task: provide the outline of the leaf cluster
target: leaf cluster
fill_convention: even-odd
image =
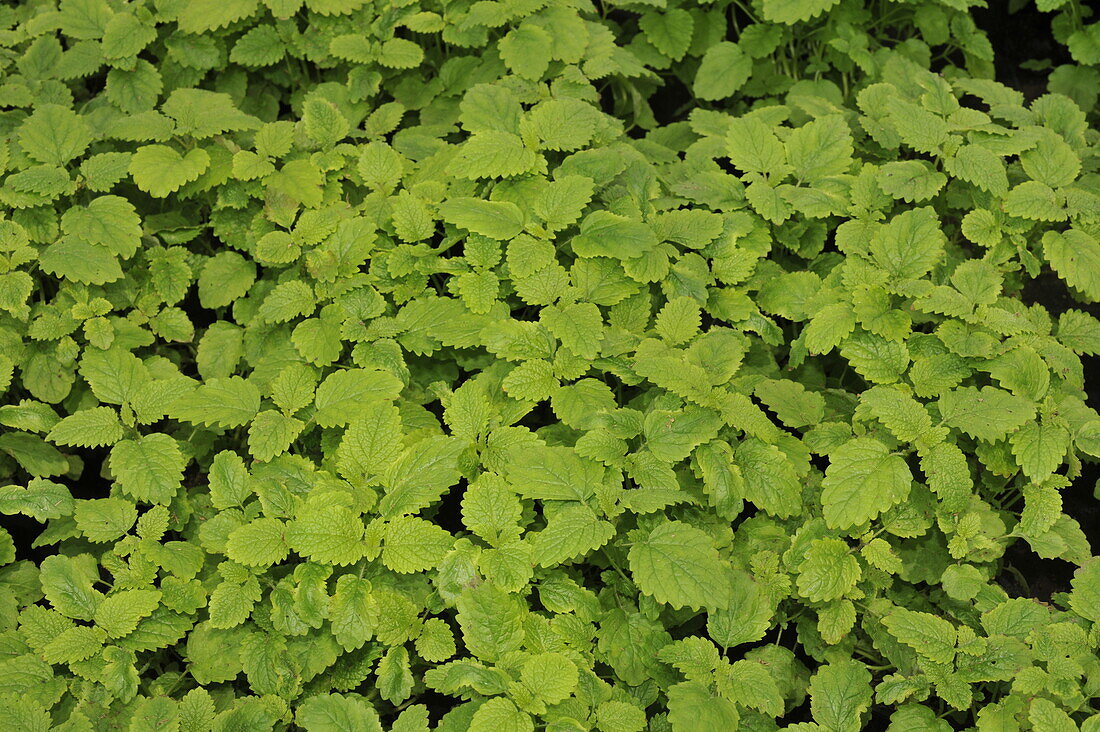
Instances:
[[[1100,560],[1062,494],[1100,454],[1100,416],[1089,403],[1081,357],[1100,355],[1100,163],[1100,25],[1080,0],[1036,0],[1064,57],[1037,98],[994,81],[994,49],[964,0],[655,0],[595,4],[565,0],[44,0],[0,8],[0,512],[43,524],[32,544],[0,527],[0,719],[13,729],[569,732],[846,731],[881,723],[893,730],[1100,730]],[[1008,550],[1074,565],[1072,585],[1042,600],[1008,582]],[[1078,304],[1055,314],[1025,297],[1033,282],[1058,282]]]

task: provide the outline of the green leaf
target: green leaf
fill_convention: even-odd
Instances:
[[[547,31],[533,23],[525,22],[510,30],[500,41],[499,46],[500,55],[506,66],[514,73],[526,79],[537,80],[543,76],[551,60],[553,39]]]
[[[592,510],[583,504],[569,504],[550,515],[545,528],[530,537],[534,562],[543,567],[552,567],[578,558],[605,545],[615,534],[614,526],[609,522],[600,520]],[[464,502],[464,520],[466,514]]]
[[[205,172],[210,163],[210,157],[206,151],[201,148],[195,148],[182,155],[174,149],[165,145],[155,144],[141,147],[132,155],[129,170],[138,188],[157,198],[164,198],[180,189],[183,185],[196,180]]]
[[[66,473],[70,464],[60,452],[37,436],[23,432],[9,431],[0,435],[0,450],[10,456],[34,477],[56,476]]]
[[[65,234],[81,239],[89,244],[104,247],[123,259],[128,259],[134,256],[140,245],[142,233],[141,220],[132,203],[118,196],[109,195],[97,197],[85,206],[75,206],[67,209],[61,218],[61,228]]]
[[[92,657],[102,650],[106,637],[103,631],[99,628],[84,626],[76,626],[64,631],[49,641],[41,651],[42,655],[51,664],[69,663],[76,663]]]
[[[1029,400],[991,386],[978,388],[965,386],[946,393],[938,400],[938,407],[945,423],[975,438],[989,442],[995,441],[1020,428],[1035,415],[1035,404]]]
[[[711,538],[703,531],[681,521],[669,521],[659,525],[631,546],[628,557],[631,573],[640,590],[660,602],[666,603],[676,608],[726,608],[731,601],[730,571],[719,555]]]
[[[678,209],[661,214],[655,221],[655,229],[661,239],[675,242],[691,249],[702,249],[721,235],[724,227],[722,218],[717,214],[697,209]]]
[[[823,308],[814,313],[810,322],[805,328],[803,333],[807,350],[812,354],[827,354],[847,338],[852,332],[855,326],[855,315],[849,304],[837,303]]]
[[[792,208],[776,187],[764,180],[756,180],[747,187],[745,193],[747,199],[757,213],[763,218],[773,224],[780,225],[792,216],[793,212]]]
[[[520,648],[524,638],[523,622],[527,611],[519,597],[504,592],[491,583],[484,583],[463,592],[457,599],[457,619],[462,631],[464,645],[474,656],[484,661],[491,663]]]
[[[886,194],[909,203],[925,201],[936,195],[947,182],[947,177],[932,168],[929,163],[919,160],[910,160],[906,161],[892,161],[884,164],[877,170],[876,183]]]
[[[787,456],[779,449],[756,438],[749,438],[740,442],[735,451],[734,460],[744,479],[744,498],[770,514],[783,518],[796,514],[801,511],[802,504],[799,480]]]
[[[389,188],[395,185],[400,179],[403,166],[403,158],[387,144],[379,141],[373,141],[362,147],[358,158],[357,169],[367,186],[373,189]]]
[[[825,729],[841,732],[855,731],[863,728],[861,717],[869,708],[872,700],[871,675],[864,665],[856,661],[845,659],[820,666],[810,681],[809,690],[811,701],[811,712],[816,723]]]
[[[225,27],[252,14],[259,5],[259,0],[195,0],[182,8],[177,19],[180,30],[186,33],[199,34]]]
[[[565,501],[585,501],[592,497],[603,478],[603,469],[597,464],[579,456],[575,450],[566,447],[524,446],[509,452],[504,474],[522,497],[531,499]]]
[[[842,597],[854,588],[861,575],[860,565],[849,546],[840,539],[830,538],[821,538],[811,542],[800,565],[797,583],[800,594],[812,602],[830,601]]]
[[[665,410],[656,410],[647,415],[644,425],[644,434],[647,448],[655,457],[665,462],[674,463],[687,458],[697,446],[714,438],[722,424],[720,417],[714,411],[693,407],[682,410],[673,411]]]
[[[312,97],[303,104],[302,125],[308,137],[322,147],[327,148],[333,146],[345,137],[349,130],[348,122],[335,104],[318,97]]]
[[[1020,154],[1020,161],[1025,172],[1034,180],[1055,189],[1071,185],[1081,172],[1081,160],[1070,145],[1062,136],[1047,128],[1043,128],[1035,146]]]
[[[510,371],[508,375],[502,382],[502,388],[510,396],[516,399],[537,402],[545,400],[553,394],[559,385],[551,364],[541,360],[533,360],[522,363]]]
[[[456,651],[456,647],[453,634],[449,625],[440,618],[432,618],[425,622],[415,643],[416,651],[421,657],[430,662],[437,663],[444,661],[454,655]]]
[[[321,427],[329,427],[345,425],[355,417],[359,408],[365,401],[378,399],[389,401],[395,400],[404,386],[399,379],[387,371],[357,368],[337,371],[329,375],[317,388],[315,398],[316,411],[313,418]]]
[[[320,564],[343,566],[353,564],[362,557],[364,549],[361,541],[364,529],[362,520],[350,509],[337,505],[322,507],[308,506],[287,526],[286,539],[291,549],[300,555]]]
[[[153,433],[134,440],[124,440],[113,446],[108,464],[123,492],[137,500],[166,505],[172,501],[179,489],[188,459],[181,451],[175,439],[164,433]]]
[[[10,272],[0,276],[0,309],[16,315],[23,309],[35,286],[34,281],[27,272]]]
[[[875,418],[882,422],[897,439],[906,442],[918,442],[932,431],[932,420],[926,408],[909,394],[901,389],[885,386],[875,386],[860,394],[860,402],[868,408]]]
[[[97,39],[102,37],[106,27],[113,15],[110,7],[104,0],[68,0],[61,4],[58,20],[62,31],[65,35],[79,39]]]
[[[731,120],[726,138],[726,150],[734,167],[746,173],[764,173],[777,180],[784,178],[791,169],[787,166],[785,149],[770,126],[757,116],[748,116]]]
[[[26,118],[20,126],[18,132],[20,146],[32,159],[47,165],[64,166],[73,159],[83,154],[92,141],[92,130],[84,118],[73,111],[57,104],[46,103],[38,106],[32,114]]]
[[[261,67],[274,65],[284,57],[286,50],[285,45],[274,26],[264,25],[253,28],[240,37],[234,45],[230,55],[230,60],[235,63],[252,67]]]
[[[424,53],[420,46],[409,40],[401,38],[391,38],[384,42],[381,47],[378,61],[380,65],[389,68],[408,69],[418,67],[423,60]]]
[[[1070,309],[1061,314],[1058,322],[1057,337],[1060,342],[1079,354],[1092,355],[1100,354],[1100,321],[1091,315],[1081,311]]]
[[[876,568],[893,574],[901,571],[902,565],[888,541],[881,538],[875,538],[863,546],[861,553],[868,563]]]
[[[310,697],[301,704],[296,711],[295,720],[306,732],[382,732],[382,727],[377,713],[365,699],[359,696],[328,693]]]
[[[132,68],[114,68],[107,74],[106,97],[111,103],[131,116],[117,122],[122,138],[138,140],[166,140],[171,134],[173,125],[170,119],[152,110],[162,93],[164,84],[162,76],[153,64],[143,59],[137,59]]]
[[[549,306],[541,310],[541,320],[550,332],[575,354],[584,358],[594,358],[598,355],[603,326],[602,316],[597,306],[591,303],[574,303],[563,307]]]
[[[1003,160],[993,152],[977,144],[968,144],[961,147],[945,163],[945,169],[955,177],[973,184],[983,190],[998,196],[1003,196],[1008,190],[1008,181]]]
[[[256,313],[257,319],[264,323],[282,323],[290,321],[301,316],[308,316],[314,312],[317,302],[314,291],[306,282],[299,280],[291,280],[277,285],[265,296]]]
[[[94,615],[95,624],[106,632],[109,637],[118,638],[133,632],[141,619],[150,615],[160,605],[161,591],[152,589],[130,589],[116,592],[109,595],[97,606]]]
[[[532,732],[535,728],[530,716],[516,707],[514,703],[508,699],[500,697],[487,700],[479,706],[470,721],[469,732]]]
[[[765,663],[742,659],[722,668],[717,677],[719,693],[723,696],[745,706],[759,710],[770,716],[781,716],[784,710],[783,694]]]
[[[366,479],[373,480],[383,472],[385,468],[396,460],[401,451],[402,426],[398,409],[390,402],[378,399],[368,399],[359,406],[357,414],[344,433],[336,452],[337,464],[342,475],[353,481]]]
[[[468,179],[491,178],[509,178],[536,171],[542,167],[542,160],[534,151],[525,147],[520,137],[510,132],[496,131],[477,132],[460,145],[458,153],[451,164],[450,170],[456,175]]]
[[[360,648],[372,637],[377,619],[377,608],[371,593],[372,587],[369,581],[358,577],[353,574],[340,575],[335,585],[335,591],[330,605],[329,618],[333,634],[337,641],[347,652]]]
[[[409,655],[404,646],[395,646],[388,651],[379,662],[376,670],[377,686],[381,697],[393,704],[399,705],[409,697],[412,691],[414,680],[409,665]]]
[[[948,141],[951,127],[943,117],[914,102],[893,96],[884,99],[887,118],[897,136],[905,144],[919,152],[937,154]]]
[[[676,732],[690,730],[701,732],[722,732],[726,730],[738,729],[740,716],[734,703],[716,695],[709,689],[707,684],[697,681],[687,681],[671,686],[668,690],[669,721]]]
[[[60,445],[73,445],[83,447],[98,447],[111,445],[122,438],[123,430],[116,411],[109,407],[95,407],[91,409],[79,411],[61,420],[52,428],[47,436],[54,443]]]
[[[763,14],[765,19],[771,22],[791,25],[809,20],[830,9],[837,4],[840,0],[763,0]]]
[[[1051,730],[1049,732],[1073,732],[1080,728],[1067,712],[1060,708],[1053,702],[1048,699],[1036,698],[1032,702],[1028,717],[1033,729]]]
[[[542,102],[532,108],[523,120],[521,129],[525,135],[534,134],[539,140],[539,148],[543,150],[562,151],[577,150],[588,145],[596,133],[601,121],[599,112],[595,107],[578,99],[555,99]]]
[[[1051,222],[1064,221],[1067,216],[1065,209],[1056,192],[1048,186],[1038,181],[1024,181],[1011,189],[1004,198],[1003,206],[1005,211],[1012,216],[1024,219]]]
[[[0,487],[0,513],[6,515],[21,514],[29,516],[40,522],[53,518],[71,515],[74,507],[74,502],[68,488],[63,485],[41,478],[33,478],[25,488],[12,485]]]
[[[410,516],[401,516],[391,519],[387,524],[383,540],[382,561],[385,566],[398,573],[407,574],[424,571],[437,565],[454,544],[454,538],[444,529],[428,521]]]
[[[400,239],[407,242],[414,242],[423,240],[432,236],[436,227],[435,217],[431,215],[426,203],[402,190],[398,195],[391,199],[391,217],[394,229]]]
[[[256,278],[256,266],[236,252],[220,252],[206,261],[198,278],[198,292],[200,304],[204,307],[213,309],[227,306],[248,292]]]
[[[576,688],[579,681],[578,669],[568,656],[558,652],[546,652],[529,657],[525,662],[521,671],[521,681],[538,699],[547,704],[557,704],[570,697]]]
[[[39,263],[43,271],[74,282],[93,285],[101,285],[121,279],[124,273],[114,254],[106,247],[90,243],[86,240],[73,237],[64,237],[46,248],[39,257]]]
[[[658,51],[674,60],[679,60],[684,56],[691,44],[695,22],[690,12],[680,8],[673,8],[664,12],[647,12],[640,17],[638,23],[646,38]]]
[[[893,217],[888,223],[876,230],[870,248],[874,262],[892,277],[898,280],[918,278],[930,271],[940,259],[946,242],[938,219],[933,209],[926,207],[920,207],[903,212]]]
[[[267,567],[281,562],[287,557],[289,550],[286,541],[286,526],[277,520],[265,517],[256,519],[249,523],[236,528],[229,534],[226,546],[226,552],[230,559],[246,566],[257,567]]]
[[[215,455],[209,469],[209,483],[211,499],[214,506],[219,509],[223,509],[243,504],[252,495],[251,478],[241,457],[235,453],[228,451],[223,451]]]
[[[215,715],[215,707],[213,699],[206,690],[197,686],[182,696],[177,708],[180,722],[181,730],[191,729],[192,730],[199,729],[206,725],[212,725]]]
[[[196,357],[196,363],[199,373],[204,379],[229,377],[235,371],[243,353],[243,331],[231,323],[219,322],[206,329],[199,342]]]
[[[763,379],[756,385],[755,394],[766,406],[774,412],[781,422],[790,427],[798,428],[816,424],[823,420],[824,412],[824,399],[820,394],[806,390],[802,384],[789,380]]]
[[[137,512],[133,503],[123,498],[110,498],[83,500],[76,502],[74,517],[77,527],[90,542],[105,543],[113,541],[125,534],[134,524],[137,518]]]
[[[311,208],[319,206],[324,198],[322,188],[324,181],[321,171],[308,160],[291,160],[285,164],[277,171],[268,175],[264,181],[270,192],[280,193],[295,204]]]
[[[1072,228],[1064,232],[1046,232],[1042,239],[1044,255],[1051,266],[1067,284],[1084,294],[1091,302],[1100,301],[1100,241],[1083,230]]]
[[[581,175],[564,175],[558,177],[547,185],[540,196],[533,203],[533,211],[544,223],[549,231],[558,231],[564,229],[576,222],[593,195],[594,189],[592,180]]]
[[[105,57],[111,60],[118,60],[125,59],[135,56],[151,43],[156,40],[157,34],[152,24],[143,22],[131,13],[123,12],[114,15],[105,27],[102,42]]]
[[[744,53],[739,45],[726,41],[722,41],[708,48],[703,57],[694,79],[693,92],[698,98],[710,101],[728,98],[738,91],[750,78],[752,71],[752,59]]]
[[[580,235],[573,238],[571,245],[576,254],[583,257],[595,257],[602,256],[625,260],[634,259],[657,247],[659,241],[649,225],[606,211],[595,211],[587,216],[580,225]]]
[[[890,452],[885,445],[873,438],[862,437],[851,440],[830,453],[830,464],[822,481],[821,501],[826,522],[831,528],[848,529],[874,519],[881,513],[905,500],[910,491],[912,476],[904,459],[900,455]]]
[[[786,140],[787,159],[796,178],[802,182],[816,183],[848,172],[852,165],[853,144],[848,124],[841,115],[827,115],[816,119],[792,131]]]
[[[423,439],[407,447],[387,468],[382,478],[385,494],[379,504],[381,514],[388,518],[415,513],[439,500],[446,491],[459,481],[461,474],[457,463],[464,447],[460,441],[452,437],[432,436]]]
[[[175,400],[168,408],[168,415],[176,419],[196,424],[226,428],[236,427],[246,424],[257,415],[260,405],[260,393],[254,384],[240,377],[235,377],[210,379],[191,392]]]
[[[521,531],[519,524],[521,509],[519,497],[501,481],[488,481],[482,480],[474,483],[467,488],[462,497],[462,519],[465,526],[471,531],[493,545],[505,543],[510,539],[518,538]],[[535,542],[536,561],[539,548],[545,549],[552,555],[554,551],[554,546],[542,547]],[[533,542],[543,541],[533,537]],[[545,539],[553,539],[552,534]],[[553,540],[547,543],[554,545]]]
[[[72,557],[61,555],[54,555],[47,557],[41,562],[39,577],[43,593],[53,608],[66,617],[81,620],[92,621],[97,607],[102,601],[102,594],[93,588],[93,583],[99,580],[97,565],[95,559],[90,554],[82,554]]]
[[[1070,444],[1070,435],[1064,427],[1055,423],[1028,422],[1011,436],[1012,450],[1018,461],[1024,474],[1033,481],[1040,482],[1049,477],[1062,463]]]
[[[896,639],[914,649],[920,655],[938,663],[950,664],[955,656],[955,642],[956,634],[954,626],[948,621],[928,613],[909,610],[898,606],[882,619],[882,623]]]
[[[1069,598],[1070,607],[1080,616],[1094,623],[1100,622],[1100,559],[1092,558],[1075,571],[1071,584],[1072,588]]]
[[[946,505],[958,511],[969,497],[973,488],[970,470],[965,457],[959,447],[952,443],[943,442],[933,446],[921,454],[920,466],[927,479],[928,485]]]
[[[305,426],[302,421],[275,410],[266,410],[259,413],[254,419],[248,430],[248,441],[249,451],[256,460],[268,461],[287,451]]]
[[[523,214],[517,206],[511,203],[490,201],[467,197],[459,197],[450,199],[439,206],[439,213],[445,221],[472,232],[498,240],[512,239],[522,231],[524,223]]]

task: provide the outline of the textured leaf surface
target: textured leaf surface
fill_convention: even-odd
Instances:
[[[729,571],[714,548],[712,540],[702,531],[682,522],[671,521],[657,526],[644,539],[630,547],[629,558],[631,571],[641,590],[658,600],[676,607],[695,607],[724,608],[729,604],[731,592]]]
[[[364,0],[50,0],[3,9],[0,155],[0,726],[17,730],[327,730],[379,732],[682,732],[750,730],[1100,730],[1095,706],[1100,610],[1089,477],[1100,450],[1091,358],[1100,353],[1097,105],[1100,25],[1077,0],[1015,1],[1004,24],[973,0],[906,1],[368,2]],[[1006,74],[1032,46],[1054,61]]]
[[[832,528],[848,528],[872,519],[882,512],[904,500],[909,493],[912,476],[903,458],[890,452],[882,443],[871,438],[856,438],[839,447],[831,456],[830,463],[822,483],[821,499],[826,521]]]

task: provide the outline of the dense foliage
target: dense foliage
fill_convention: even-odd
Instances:
[[[1061,56],[1031,67],[1050,74],[1040,95],[994,82],[996,50],[971,15],[983,0],[500,0],[28,0],[0,9],[0,509],[14,532],[0,531],[0,723],[9,730],[472,730],[484,732],[814,730],[1100,730],[1100,559],[1061,499],[1100,449],[1100,415],[1087,405],[1081,356],[1100,352],[1100,324],[1087,309],[1100,299],[1100,27],[1080,0],[1003,3],[1041,16]],[[1005,553],[1075,564],[1071,585],[1035,597]],[[1053,314],[1021,295],[1035,277],[1071,291],[1081,305]]]

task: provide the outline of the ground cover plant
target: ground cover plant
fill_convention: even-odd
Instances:
[[[1100,24],[1080,0],[733,0],[729,1],[439,0],[29,0],[0,8],[0,724],[8,730],[370,730],[678,732],[749,730],[1100,730],[1100,567],[1095,482],[1100,430],[1088,360],[1100,351],[1100,177]],[[1014,27],[1039,40],[1042,58],[990,42]]]

